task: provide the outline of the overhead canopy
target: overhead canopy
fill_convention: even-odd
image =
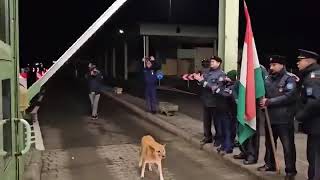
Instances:
[[[140,34],[142,35],[157,36],[171,36],[190,37],[211,38],[218,38],[217,28],[216,27],[208,26],[195,26],[187,25],[167,24],[140,24]]]

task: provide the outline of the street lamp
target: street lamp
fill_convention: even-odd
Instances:
[[[124,32],[121,28],[119,31],[120,34],[124,34]]]

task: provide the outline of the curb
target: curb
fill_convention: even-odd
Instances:
[[[29,163],[25,164],[25,169],[23,177],[23,180],[41,180],[42,158],[41,160],[42,154],[42,152],[33,147],[30,151],[29,154],[30,152],[31,159]],[[43,96],[44,91],[41,92],[42,95],[40,95],[36,103],[36,106],[32,109],[31,113],[33,122],[38,120],[38,111],[40,107],[40,104],[43,99],[44,95]]]
[[[190,135],[190,134],[179,128],[167,122],[163,119],[161,118],[146,112],[140,108],[133,104],[119,98],[109,92],[104,92],[105,95],[111,98],[117,102],[121,104],[138,115],[144,118],[174,134],[184,139],[193,145],[197,147],[200,147],[200,139],[195,138]],[[249,174],[254,176],[258,179],[265,180],[271,180],[282,179],[285,177],[279,175],[269,174],[265,173],[263,174],[259,172],[256,170],[245,168],[249,166],[247,166],[240,164],[235,160],[232,159],[232,157],[228,157],[219,155],[211,146],[204,146],[203,149],[205,151],[212,154],[217,158],[224,161],[229,165],[235,168],[241,169]],[[297,177],[295,178],[300,179],[298,175]]]

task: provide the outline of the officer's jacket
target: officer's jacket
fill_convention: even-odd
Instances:
[[[144,77],[145,86],[149,87],[150,86],[156,86],[157,80],[157,75],[156,75],[158,70],[161,68],[161,63],[157,61],[152,61],[152,66],[149,68],[147,68],[147,67],[143,69]]]
[[[202,89],[202,93],[201,97],[203,104],[207,107],[222,107],[226,105],[226,103],[225,99],[221,94],[223,91],[225,85],[225,81],[226,75],[221,69],[205,69],[203,72],[204,80],[199,83],[203,88]]]
[[[293,123],[294,117],[295,105],[296,105],[295,101],[297,93],[297,88],[296,81],[295,77],[291,76],[284,68],[279,74],[273,75],[269,75],[265,81],[266,95],[267,100],[268,98],[267,104],[269,111],[270,120],[272,125],[281,124],[288,124]]]
[[[296,116],[296,120],[301,121],[303,124],[303,128],[306,134],[320,134],[320,65],[316,64],[313,64],[308,67],[304,70],[302,71],[301,78],[302,82],[301,89],[301,97],[302,105],[298,112]]]
[[[149,87],[150,86],[156,86],[157,80],[156,71],[153,69],[145,68],[144,71],[144,77],[145,85]]]

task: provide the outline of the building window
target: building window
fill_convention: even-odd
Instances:
[[[9,14],[10,16],[9,5],[9,0],[0,0],[0,40],[8,44],[9,44],[10,40],[10,21]]]
[[[11,118],[12,120],[11,113],[11,83],[10,79],[4,79],[6,80],[2,80],[1,84],[2,98],[2,107],[1,112],[2,110],[2,116],[0,120],[5,119],[10,121],[8,122],[6,122],[3,127],[3,145],[4,149],[8,154],[3,158],[6,160],[10,157],[12,156],[12,127]]]

